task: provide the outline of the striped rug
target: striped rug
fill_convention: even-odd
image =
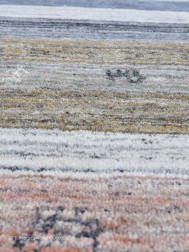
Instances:
[[[0,233],[0,252],[127,252],[189,252],[189,0],[7,0],[0,0]]]

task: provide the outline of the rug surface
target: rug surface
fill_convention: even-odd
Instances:
[[[167,252],[189,252],[189,0],[43,0],[0,0],[0,252],[56,252],[146,252],[150,251]]]

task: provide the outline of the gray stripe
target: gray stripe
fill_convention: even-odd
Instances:
[[[32,37],[36,38],[40,37],[61,38],[73,38],[96,39],[121,39],[134,40],[138,40],[173,41],[189,41],[189,25],[181,24],[159,24],[141,23],[119,22],[108,22],[92,21],[94,22],[86,21],[76,21],[65,20],[35,19],[13,18],[0,18],[0,36]]]
[[[175,2],[165,1],[150,1],[146,0],[142,1],[138,0],[132,1],[134,0],[108,0],[104,1],[98,0],[93,1],[83,0],[77,1],[79,0],[0,0],[0,4],[13,4],[34,5],[55,6],[67,6],[82,7],[113,8],[129,9],[150,10],[171,11],[189,11],[189,4],[187,1],[179,2],[173,1]]]
[[[142,94],[146,92],[152,93],[173,94],[173,95],[178,94],[189,95],[189,87],[188,83],[189,77],[189,69],[181,66],[159,66],[155,65],[139,66],[132,65],[128,66],[115,64],[113,67],[110,65],[87,64],[69,63],[58,63],[30,62],[24,61],[24,63],[19,61],[9,61],[8,62],[4,61],[0,61],[0,83],[1,89],[7,89],[18,88],[23,90],[27,89],[31,90],[48,88],[47,89],[67,90],[78,91],[78,89],[83,91],[104,91],[118,93],[135,93]],[[111,69],[114,74],[118,69],[124,72],[126,68],[138,70],[143,78],[143,81],[138,85],[131,83],[125,78],[118,78],[114,81],[109,80],[106,73],[107,69]],[[16,77],[15,73],[19,70],[20,65],[24,65],[22,70],[27,72],[16,81],[15,82]]]

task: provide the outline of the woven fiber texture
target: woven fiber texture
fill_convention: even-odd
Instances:
[[[189,0],[43,0],[0,0],[0,252],[149,252],[189,252]]]

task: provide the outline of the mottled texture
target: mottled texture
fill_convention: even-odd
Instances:
[[[86,130],[122,132],[167,133],[188,133],[189,126],[188,101],[189,88],[188,84],[189,76],[189,48],[188,44],[168,43],[123,42],[70,40],[60,40],[44,39],[40,40],[28,39],[9,39],[0,39],[1,45],[1,63],[2,69],[0,73],[1,77],[0,83],[2,88],[0,92],[1,104],[0,122],[3,127],[30,127],[32,122],[33,127],[42,128],[52,128],[57,127],[63,130],[75,130],[79,129]]]
[[[0,0],[0,252],[149,252],[189,252],[189,43],[189,0],[93,0]]]
[[[125,39],[130,40],[141,40],[146,41],[150,40],[155,41],[176,41],[187,42],[189,38],[189,24],[179,24],[155,23],[157,24],[146,22],[142,23],[132,22],[117,22],[109,21],[108,23],[104,21],[90,21],[78,20],[76,23],[74,20],[48,19],[17,18],[10,18],[2,17],[0,20],[0,35],[3,36],[27,37],[38,38],[44,37],[51,38],[70,38],[93,39],[98,40],[102,39],[107,40],[113,39],[114,40],[121,40]]]
[[[189,180],[176,178],[168,179],[163,178],[117,176],[107,179],[103,178],[93,179],[84,179],[68,177],[64,178],[50,176],[26,176],[14,177],[10,176],[4,176],[0,178],[0,206],[4,206],[0,209],[1,226],[4,234],[0,239],[2,251],[72,251],[93,252],[97,251],[101,252],[118,251],[122,252],[129,251],[137,252],[140,251],[187,251],[189,246],[189,230],[188,226],[189,220],[189,201],[188,196]],[[11,202],[14,197],[14,203]]]
[[[58,128],[62,130],[82,130],[121,132],[146,133],[179,133],[189,134],[189,95],[181,95],[149,94],[115,93],[108,92],[90,91],[86,92],[45,90],[24,91],[17,89],[11,90],[0,90],[1,103],[0,120],[1,126],[6,127],[25,127],[30,128],[31,126],[37,128],[49,129]]]
[[[22,173],[35,172],[33,173],[51,174],[55,173],[61,176],[63,176],[71,173],[73,177],[88,176],[95,176],[104,175],[109,176],[112,174],[144,175],[175,176],[188,177],[189,173],[189,137],[184,135],[160,135],[113,133],[101,133],[86,131],[81,131],[63,132],[59,130],[14,129],[0,129],[0,158],[1,162],[0,166],[1,172],[6,173],[10,171],[16,174],[16,172]]]

